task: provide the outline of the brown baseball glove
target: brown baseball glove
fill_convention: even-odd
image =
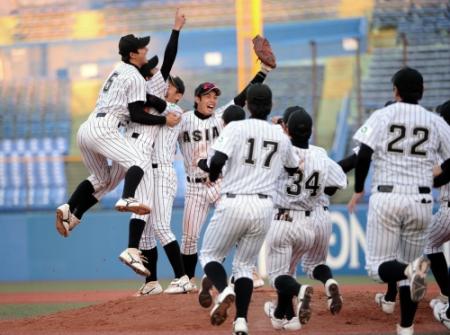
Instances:
[[[273,52],[269,42],[267,39],[259,35],[256,35],[252,40],[255,53],[261,62],[266,65],[272,68],[276,68],[276,58]]]

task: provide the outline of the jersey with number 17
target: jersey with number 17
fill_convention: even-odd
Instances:
[[[416,104],[399,102],[375,111],[369,118],[357,131],[354,136],[355,140],[370,147],[374,152],[372,158],[374,165],[374,172],[372,182],[372,186],[382,185],[426,186],[431,187],[433,181],[432,168],[439,153],[444,159],[450,158],[450,127],[441,117]]]
[[[266,121],[252,118],[245,120],[232,122],[225,127],[221,134],[212,146],[213,150],[224,153],[228,157],[223,175],[223,179],[221,191],[222,194],[230,193],[239,194],[259,194],[272,195],[275,187],[275,182],[280,174],[283,167],[294,168],[299,166],[299,158],[293,148],[287,135],[282,131],[281,127],[275,127]]]

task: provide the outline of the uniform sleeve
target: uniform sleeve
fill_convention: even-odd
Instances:
[[[146,102],[146,82],[144,78],[138,73],[138,75],[131,76],[128,82],[127,93],[128,104],[138,101]]]
[[[165,96],[167,91],[167,83],[164,79],[162,75],[161,71],[157,71],[146,83],[146,89],[147,93],[154,95],[162,99],[164,99]]]
[[[295,152],[294,147],[287,136],[284,136],[284,145],[286,149],[284,156],[282,153],[282,158],[283,166],[287,168],[298,168],[300,165],[300,158],[296,151]]]
[[[364,124],[358,129],[353,137],[353,139],[360,143],[362,143],[374,150],[379,142],[380,137],[379,134],[381,128],[382,130],[381,124],[382,125],[381,121],[380,114],[375,111]]]
[[[438,122],[436,127],[439,133],[439,137],[440,143],[438,147],[438,152],[443,160],[445,161],[450,158],[450,127],[442,118],[438,117],[436,122]]]
[[[232,155],[236,141],[237,135],[236,126],[234,123],[230,123],[227,127],[225,127],[220,135],[216,140],[212,146],[213,150],[221,152],[225,154],[229,157]]]
[[[230,100],[228,103],[222,106],[218,107],[215,111],[215,115],[221,118],[226,108],[233,104],[234,104],[234,100]]]
[[[340,189],[348,187],[347,186],[347,179],[346,175],[341,167],[335,162],[331,159],[327,157],[328,172],[327,177],[325,183],[325,187],[329,186],[334,187],[336,187]]]

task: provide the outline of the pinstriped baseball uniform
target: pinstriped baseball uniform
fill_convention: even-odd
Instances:
[[[229,103],[216,109],[214,113],[211,117],[204,119],[198,118],[193,111],[186,112],[182,116],[181,125],[178,140],[179,145],[183,158],[187,178],[183,220],[183,232],[181,248],[182,253],[188,255],[197,253],[197,244],[201,228],[205,221],[211,204],[216,203],[220,196],[220,181],[215,182],[212,186],[207,186],[204,182],[207,177],[207,173],[200,169],[195,162],[195,158],[206,158],[209,149],[220,134],[224,126],[223,121],[221,117],[225,109],[235,101],[230,101]]]
[[[275,127],[266,121],[255,119],[231,122],[223,131],[220,137],[213,145],[213,149],[226,154],[228,158],[223,178],[221,193],[222,197],[206,230],[200,256],[202,267],[211,262],[221,262],[233,246],[238,245],[233,262],[233,275],[236,280],[243,277],[252,278],[252,272],[257,256],[270,225],[273,208],[271,196],[274,192],[276,181],[284,166],[291,167],[299,166],[299,160],[288,138],[279,127]]]
[[[408,263],[420,256],[423,252],[425,244],[427,227],[432,217],[432,198],[430,192],[433,180],[432,169],[438,152],[447,159],[450,155],[450,128],[443,119],[418,105],[398,102],[374,112],[354,136],[355,140],[368,146],[373,150],[372,160],[374,167],[372,182],[372,192],[369,202],[368,220],[366,233],[367,239],[366,265],[369,275],[378,280],[378,268],[381,263],[396,259],[401,262]]]
[[[438,211],[434,214],[428,233],[427,241],[425,249],[425,254],[432,254],[436,253],[443,252],[443,244],[450,240],[450,182],[440,188],[440,206]]]
[[[113,70],[104,84],[97,101],[95,109],[80,127],[77,134],[77,141],[85,164],[91,174],[88,178],[97,194],[104,194],[104,190],[108,188],[111,182],[112,176],[115,176],[120,166],[126,169],[134,165],[140,166],[145,172],[150,163],[149,158],[142,154],[128,139],[123,137],[119,130],[119,125],[129,122],[129,115],[128,104],[133,102],[146,100],[145,81],[135,66],[121,61]],[[143,178],[136,191],[136,198],[144,202],[147,199],[143,187],[148,181],[145,173]],[[114,162],[114,169],[108,166],[107,157]]]
[[[173,127],[161,126],[154,143],[154,149],[152,155],[153,172],[154,180],[154,205],[147,224],[140,242],[140,249],[147,250],[154,248],[156,246],[155,235],[163,247],[171,242],[177,240],[170,227],[170,223],[174,199],[176,194],[177,184],[177,178],[173,163],[176,151],[176,146],[181,125],[180,123]],[[182,109],[177,105],[169,102],[163,116],[169,112],[181,114],[183,113]]]
[[[320,204],[321,199],[324,194],[325,187],[331,186],[341,188],[345,188],[347,184],[346,176],[340,166],[329,158],[323,148],[310,145],[308,149],[294,148],[304,162],[303,175],[297,173],[290,177],[284,170],[276,183],[276,192],[274,197],[275,215],[267,237],[268,252],[267,257],[268,273],[272,284],[278,276],[288,274],[295,276],[296,265],[302,257],[304,270],[311,276],[314,267],[324,262],[327,255],[329,238],[331,233],[331,226],[328,221],[328,217]]]

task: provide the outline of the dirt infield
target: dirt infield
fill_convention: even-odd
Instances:
[[[0,294],[0,303],[26,303],[26,295],[29,295],[28,303],[72,301],[103,302],[79,309],[61,312],[49,315],[12,321],[0,321],[0,334],[31,335],[46,334],[82,335],[97,334],[184,334],[230,334],[234,310],[226,322],[221,327],[215,327],[209,324],[209,310],[203,309],[197,304],[197,294],[176,295],[170,296],[164,294],[145,297],[130,297],[130,292],[85,292],[43,294],[40,296],[36,293],[27,294]],[[344,308],[338,316],[332,316],[326,308],[326,301],[322,286],[316,285],[312,304],[313,315],[309,323],[299,331],[303,334],[395,334],[395,325],[399,320],[399,308],[398,304],[394,315],[384,315],[374,303],[374,294],[383,287],[379,285],[351,285],[343,286]],[[263,303],[275,297],[274,291],[268,288],[255,290],[252,300],[249,316],[250,333],[254,335],[276,334],[280,332],[272,329],[270,322],[263,312]],[[415,334],[446,334],[445,328],[435,321],[428,305],[429,299],[438,293],[435,285],[430,285],[426,299],[420,303],[416,319]],[[18,299],[14,302],[13,295]]]

